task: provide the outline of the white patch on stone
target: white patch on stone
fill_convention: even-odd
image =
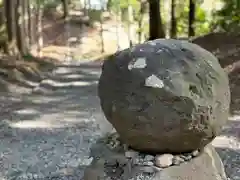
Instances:
[[[156,53],[162,53],[163,51],[163,49],[159,49]]]
[[[157,76],[153,75],[149,76],[145,81],[145,86],[149,87],[162,88],[164,87],[164,85],[163,81],[158,78]]]
[[[129,71],[130,70],[134,68],[139,69],[145,68],[147,66],[146,62],[146,58],[145,57],[141,57],[137,59],[133,64],[131,62],[128,66]]]

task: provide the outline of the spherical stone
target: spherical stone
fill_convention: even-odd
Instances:
[[[154,153],[176,153],[191,152],[197,149],[201,149],[215,138],[220,132],[222,126],[226,123],[229,110],[230,98],[230,94],[228,78],[215,56],[206,50],[195,44],[185,41],[169,39],[156,39],[116,53],[112,55],[103,64],[101,76],[99,80],[98,93],[100,100],[102,109],[107,119],[114,127],[119,134],[123,142],[127,144],[133,149],[143,152]]]

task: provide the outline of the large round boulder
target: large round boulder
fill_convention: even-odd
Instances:
[[[119,134],[123,142],[127,144],[132,148],[139,151],[151,153],[172,152],[170,153],[188,152],[202,148],[213,140],[220,132],[222,127],[227,120],[229,109],[230,99],[230,95],[228,78],[215,56],[206,50],[195,44],[185,41],[169,39],[156,39],[119,52],[111,56],[104,62],[98,88],[98,93],[100,100],[102,109],[107,119],[113,126]]]

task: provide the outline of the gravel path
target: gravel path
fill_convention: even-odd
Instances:
[[[83,64],[69,63],[72,64],[56,68],[50,78],[43,81],[38,88],[35,88],[31,94],[19,96],[4,95],[0,96],[1,104],[0,110],[1,115],[0,134],[0,179],[5,180],[37,180],[44,179],[58,180],[62,179],[67,180],[80,180],[83,174],[84,169],[91,161],[88,156],[89,154],[89,149],[98,137],[111,130],[111,126],[105,119],[101,111],[97,94],[97,82],[101,72],[99,63],[81,63]],[[226,166],[228,176],[233,180],[240,180],[240,117],[232,117],[222,136],[218,137],[213,143],[217,148]]]
[[[96,92],[97,83],[100,73],[99,65],[89,63],[77,66],[67,67],[58,67],[53,73],[51,79],[44,80],[38,88],[35,88],[33,93],[29,95],[23,95],[22,97],[4,96],[1,99],[2,105],[5,104],[8,108],[3,108],[1,119],[0,132],[1,141],[0,142],[0,180],[7,180],[58,179],[75,180],[79,180],[83,174],[84,167],[91,162],[88,158],[89,148],[96,138],[112,128],[105,120],[100,108]]]

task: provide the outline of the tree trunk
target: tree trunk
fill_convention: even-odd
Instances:
[[[116,22],[117,22],[116,26],[116,30],[117,44],[117,51],[121,50],[120,49],[120,42],[121,38],[120,35],[120,31],[119,31],[122,26],[121,22],[122,22],[121,16],[122,16],[120,5],[117,10],[116,17]]]
[[[37,40],[38,44],[37,49],[39,57],[42,57],[42,50],[43,44],[42,29],[42,24],[43,8],[41,2],[41,0],[37,0]]]
[[[105,52],[104,37],[103,22],[103,15],[101,15],[100,20],[100,27],[101,41],[101,53],[104,53]],[[100,3],[102,4],[101,7],[101,11],[104,12],[104,9],[103,2],[104,4],[103,0],[101,0]]]
[[[177,24],[175,11],[176,9],[176,0],[172,0],[171,5],[171,26],[170,37],[172,38],[176,38],[177,36]]]
[[[165,33],[163,29],[163,26],[161,16],[160,5],[160,1],[158,0],[149,0],[149,40],[153,40],[159,38],[163,38],[165,37]]]
[[[88,4],[88,0],[84,0],[84,11],[83,9],[84,13],[84,16],[87,16],[88,15],[87,4]]]
[[[24,19],[23,17],[24,21],[24,33],[25,39],[24,37],[25,41],[26,45],[25,45],[28,51],[29,51],[30,47],[30,41],[29,39],[30,31],[28,27],[29,27],[28,23],[29,25],[29,19],[30,17],[28,13],[29,4],[29,0],[24,0],[23,3],[23,13],[24,17],[23,15]]]
[[[32,14],[32,8],[30,2],[30,0],[26,0],[28,1],[27,7],[28,21],[28,33],[29,45],[30,47],[34,44],[33,39],[33,29]]]
[[[0,33],[1,33],[0,42],[0,47],[2,51],[3,49],[4,53],[8,53],[7,44],[7,36],[6,23],[6,19],[5,12],[4,8],[0,8],[1,9],[0,16],[0,24],[1,28]]]
[[[107,5],[106,3],[107,7],[107,9],[110,13],[111,10],[112,0],[107,0]]]
[[[195,36],[194,21],[195,23],[195,0],[189,0],[189,19],[188,32],[188,36],[190,37]]]
[[[6,20],[6,26],[8,39],[7,42],[7,50],[8,54],[13,55],[14,55],[18,54],[18,50],[16,44],[16,32],[15,9],[15,5],[16,1],[14,0],[5,0],[4,3],[5,12]]]
[[[143,20],[146,10],[146,5],[147,1],[145,0],[141,0],[140,10],[139,11],[138,26],[139,29],[138,34],[138,43],[141,43],[143,38],[142,39],[143,35],[143,26],[144,28]]]
[[[133,31],[134,31],[132,23],[134,22],[133,15],[134,17],[133,12],[133,8],[131,4],[130,5],[130,0],[127,1],[128,5],[128,22],[127,20],[128,26],[127,24],[128,28],[127,27],[128,32],[129,46],[130,47],[134,46],[133,45],[133,38],[134,40],[133,35],[134,34]]]
[[[69,9],[68,4],[68,0],[60,0],[62,1],[63,11],[64,15],[63,13],[63,18],[66,19],[69,15]]]
[[[16,0],[15,13],[16,19],[15,24],[16,22],[16,30],[17,40],[17,44],[19,51],[21,55],[25,55],[27,52],[27,48],[25,40],[24,31],[24,23],[25,19],[24,17],[24,13],[23,9],[24,5],[23,5],[25,0]]]

